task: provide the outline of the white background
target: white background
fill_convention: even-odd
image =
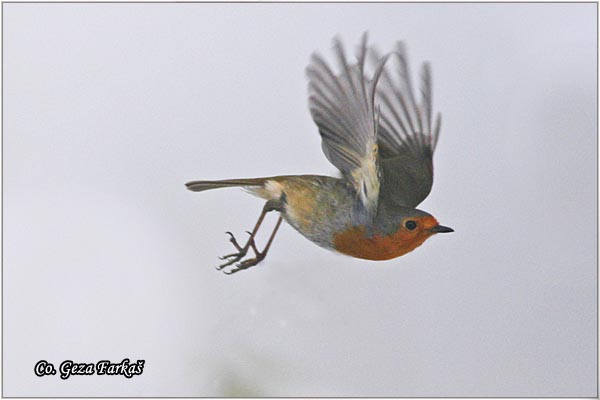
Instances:
[[[596,4],[4,4],[4,186],[3,351],[5,396],[541,396],[596,396],[596,255],[597,57]],[[313,50],[329,53],[332,37],[338,32],[352,50],[365,29],[380,49],[390,49],[395,40],[406,40],[413,70],[424,60],[431,60],[434,74],[434,109],[443,111],[443,127],[435,159],[436,175],[432,195],[420,206],[457,232],[435,237],[405,257],[380,263],[348,258],[317,247],[284,225],[266,261],[256,268],[228,277],[214,270],[219,256],[232,250],[223,231],[232,230],[241,237],[254,224],[263,203],[237,189],[192,194],[184,188],[185,181],[298,173],[336,174],[320,151],[320,138],[307,110],[305,67]],[[32,370],[37,360],[95,362],[105,358],[116,362],[126,358],[147,360],[144,374],[136,377],[36,377]]]

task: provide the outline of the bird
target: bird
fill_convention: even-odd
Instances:
[[[219,258],[226,261],[216,268],[229,275],[252,267],[264,260],[283,219],[308,240],[324,248],[356,258],[379,261],[390,260],[409,253],[435,234],[454,232],[452,228],[440,225],[434,216],[416,208],[430,193],[433,182],[433,155],[438,141],[441,124],[441,113],[437,113],[433,122],[431,66],[427,61],[422,64],[420,76],[420,99],[414,94],[405,43],[398,41],[388,53],[383,55],[373,46],[369,46],[366,31],[357,46],[356,60],[349,61],[339,35],[334,37],[332,50],[337,68],[316,52],[311,55],[306,71],[308,82],[308,106],[321,138],[322,152],[339,171],[339,176],[309,175],[285,175],[266,177],[217,180],[199,180],[186,183],[187,189],[196,192],[220,188],[241,187],[251,194],[266,201],[257,221],[244,244],[240,244],[231,232],[226,232],[236,251]],[[259,250],[255,239],[266,214],[273,211],[280,214],[263,250]],[[251,248],[255,256],[244,259]]]

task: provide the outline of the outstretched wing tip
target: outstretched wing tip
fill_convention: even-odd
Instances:
[[[431,63],[428,61],[424,61],[422,64],[422,71],[430,75],[431,73]]]
[[[378,155],[372,153],[377,144],[374,100],[372,83],[364,77],[364,68],[367,49],[366,42],[367,37],[364,33],[355,60],[349,62],[340,35],[333,37],[333,53],[338,72],[334,72],[332,66],[320,56],[311,55],[311,62],[306,70],[309,80],[309,109],[321,135],[323,151],[330,162],[340,170],[352,183],[366,208],[370,210],[376,209],[379,191],[378,168]]]
[[[394,47],[394,52],[398,53],[402,58],[406,58],[407,56],[407,46],[405,41],[399,40],[400,41],[396,41]]]
[[[433,180],[433,171],[432,156],[438,140],[441,124],[441,113],[437,113],[433,120],[432,97],[432,67],[428,60],[418,66],[419,78],[418,91],[414,91],[406,42],[396,41],[390,54],[394,56],[393,67],[386,67],[382,73],[382,79],[376,90],[375,102],[381,104],[379,132],[379,142],[381,149],[381,161],[383,176],[382,201],[409,207],[415,207],[426,198],[430,191]]]
[[[309,110],[321,133],[323,151],[330,162],[340,170],[345,177],[351,181],[366,206],[377,206],[378,198],[372,194],[379,192],[379,170],[380,164],[384,176],[382,201],[390,201],[415,206],[423,200],[430,191],[433,177],[431,159],[439,137],[442,115],[438,112],[433,119],[432,100],[432,69],[429,60],[420,65],[420,78],[419,91],[414,91],[405,41],[397,41],[391,52],[381,55],[373,45],[368,45],[368,31],[364,31],[357,46],[356,61],[347,59],[340,34],[335,35],[332,40],[334,60],[331,64],[317,52],[311,54],[310,63],[305,70],[309,83]],[[365,65],[367,57],[371,62],[373,73],[365,74]],[[392,56],[397,61],[388,68]],[[374,186],[363,190],[365,182]]]

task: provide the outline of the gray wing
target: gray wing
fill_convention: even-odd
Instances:
[[[378,155],[376,111],[374,106],[375,88],[386,58],[377,61],[375,70],[371,79],[365,77],[365,62],[367,50],[366,43],[368,37],[364,33],[357,56],[357,63],[350,65],[347,60],[340,39],[334,39],[334,51],[340,71],[337,75],[320,55],[314,53],[306,70],[309,81],[309,109],[322,137],[322,149],[329,161],[341,171],[345,178],[351,182],[366,209],[372,211],[376,210],[379,197],[380,177]]]
[[[377,86],[375,101],[380,109],[378,135],[380,162],[383,178],[380,201],[399,206],[414,208],[426,198],[430,192],[433,182],[433,157],[439,134],[441,123],[441,114],[437,115],[435,125],[432,124],[432,94],[431,71],[429,64],[424,62],[421,72],[421,98],[418,104],[413,91],[405,49],[403,43],[398,43],[385,69]],[[370,49],[371,58],[377,63],[382,59],[375,49]]]

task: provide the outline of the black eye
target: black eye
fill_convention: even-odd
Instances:
[[[414,221],[410,220],[405,223],[405,227],[410,230],[414,230],[417,226],[417,223]]]

